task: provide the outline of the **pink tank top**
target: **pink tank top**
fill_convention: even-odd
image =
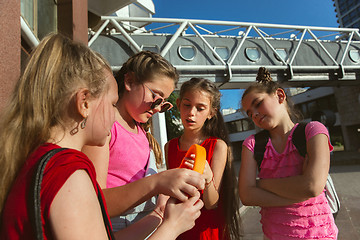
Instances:
[[[136,134],[128,131],[121,126],[119,122],[116,121],[111,130],[111,138],[109,146],[109,164],[107,180],[107,188],[110,188],[124,185],[142,178],[145,176],[146,168],[148,162],[150,151],[149,143],[146,137],[146,133],[137,122],[138,133]]]
[[[324,192],[318,196],[307,200],[303,202],[281,207],[262,207],[261,212],[261,221],[264,234],[271,240],[304,239],[337,239],[338,230],[335,224],[334,219],[324,193]],[[297,125],[295,125],[288,137],[285,149],[282,153],[277,153],[272,144],[270,138],[267,144],[259,175],[260,178],[280,178],[293,176],[301,174],[304,160],[298,152],[292,141],[292,135],[294,130]],[[305,129],[306,141],[318,134],[325,134],[329,138],[328,132],[325,126],[319,122],[309,122]],[[243,145],[253,152],[255,143],[254,134],[245,140]],[[333,149],[329,141],[327,141],[331,152]]]

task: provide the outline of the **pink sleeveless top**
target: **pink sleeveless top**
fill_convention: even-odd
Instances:
[[[262,207],[261,212],[261,221],[264,234],[270,239],[282,240],[295,239],[337,239],[338,230],[335,224],[334,219],[324,193],[324,192],[318,196],[307,200],[303,202],[281,207]],[[270,138],[267,144],[259,175],[260,178],[280,178],[293,176],[301,174],[304,160],[298,152],[292,141],[292,135],[294,130],[297,125],[295,125],[288,137],[285,149],[281,154],[275,151]],[[324,134],[329,137],[328,132],[325,126],[319,122],[310,122],[305,129],[306,141],[318,134]],[[253,152],[255,143],[254,134],[245,140],[243,145]],[[333,149],[329,141],[328,143],[331,152]]]
[[[148,162],[150,151],[149,143],[146,137],[146,133],[137,122],[138,133],[136,134],[128,131],[121,126],[119,122],[116,121],[111,130],[111,138],[109,146],[109,163],[107,181],[107,188],[110,188],[124,185],[131,182],[141,179],[145,176],[146,168]]]

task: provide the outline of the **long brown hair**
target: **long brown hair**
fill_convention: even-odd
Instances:
[[[211,111],[217,111],[210,120],[206,120],[202,129],[203,136],[213,136],[221,139],[228,145],[227,154],[227,158],[222,180],[222,184],[220,192],[220,200],[223,205],[225,219],[226,221],[224,234],[228,234],[234,240],[240,239],[241,235],[241,223],[239,209],[240,208],[239,199],[237,192],[237,181],[233,165],[230,147],[229,148],[230,143],[227,130],[221,113],[220,112],[220,102],[221,94],[218,87],[214,83],[209,80],[201,78],[193,78],[181,85],[179,100],[182,100],[185,93],[194,90],[200,90],[208,93],[210,97]]]
[[[122,66],[118,73],[115,76],[118,86],[118,90],[119,98],[122,98],[123,94],[125,90],[125,85],[124,81],[126,73],[133,73],[135,76],[134,80],[136,84],[141,84],[152,79],[157,75],[161,75],[166,76],[173,80],[176,87],[179,77],[178,73],[176,69],[173,65],[160,55],[156,53],[149,51],[141,51],[128,59]],[[154,152],[157,161],[157,165],[160,166],[162,163],[162,155],[161,148],[159,144],[149,130],[151,124],[149,119],[148,123],[141,124],[144,129],[151,148]]]
[[[43,39],[32,53],[28,63],[21,78],[18,81],[13,92],[8,106],[4,109],[0,125],[0,179],[1,183],[0,198],[0,208],[2,213],[5,200],[11,186],[18,172],[31,152],[50,138],[50,132],[53,127],[60,126],[65,130],[69,122],[69,117],[71,105],[75,94],[81,88],[87,88],[92,97],[98,97],[107,89],[104,71],[106,70],[111,71],[110,67],[106,61],[98,54],[89,49],[86,45],[76,43],[69,39],[59,34],[51,34]]]

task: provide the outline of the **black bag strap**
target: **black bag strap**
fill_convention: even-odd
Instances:
[[[255,134],[255,136],[254,157],[257,163],[258,167],[258,171],[260,171],[260,167],[263,160],[264,155],[266,148],[266,144],[268,143],[270,136],[269,132],[267,130],[263,130],[259,132]],[[305,128],[307,124],[308,123],[300,122],[294,130],[292,138],[293,145],[294,144],[301,156],[305,157],[306,153],[307,153],[306,144]]]
[[[258,171],[260,172],[260,168],[264,155],[266,148],[266,146],[270,137],[270,135],[268,131],[267,130],[263,130],[255,134],[255,140],[254,153],[254,157],[257,163],[258,167]]]
[[[41,185],[45,168],[46,165],[49,161],[55,154],[59,152],[68,149],[66,148],[57,148],[49,151],[42,156],[38,162],[36,166],[32,184],[33,184],[33,191],[31,191],[30,201],[34,206],[29,208],[31,209],[30,213],[30,220],[33,224],[33,228],[35,232],[36,239],[43,240],[43,233],[41,213],[41,201],[40,197]],[[109,239],[115,239],[112,232],[111,228],[102,199],[98,185],[97,185],[97,194],[101,208],[105,226],[106,228]]]
[[[40,198],[41,184],[45,167],[49,160],[57,153],[66,149],[62,148],[57,148],[49,151],[43,155],[38,163],[37,163],[34,177],[33,178],[33,189],[31,199],[33,203],[33,208],[29,208],[33,210],[33,213],[29,216],[33,218],[32,220],[31,218],[35,231],[36,239],[42,240],[43,238],[42,218],[41,217],[41,203]]]
[[[115,239],[114,235],[113,234],[112,228],[108,218],[107,211],[106,211],[104,203],[102,197],[100,193],[100,189],[98,185],[96,185],[97,189],[97,194],[98,198],[102,213],[103,219],[106,229],[108,237],[110,240]]]
[[[307,124],[308,123],[302,122],[298,124],[298,125],[294,131],[293,133],[292,140],[293,143],[297,149],[299,153],[304,158],[307,152],[306,139],[305,132],[305,128]]]

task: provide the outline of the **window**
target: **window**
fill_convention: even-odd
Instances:
[[[255,129],[255,125],[254,124],[251,120],[247,119],[243,119],[242,121],[243,125],[243,131],[246,131]]]
[[[159,53],[159,47],[156,45],[142,45],[142,50],[145,51],[150,51],[155,53]]]
[[[52,0],[21,0],[20,7],[21,5],[21,14],[23,18],[27,23],[34,34],[36,36],[41,40],[45,36],[51,32],[56,32],[57,28],[57,8],[55,2]]]
[[[230,57],[230,53],[228,48],[226,47],[215,47],[215,49],[214,49],[216,53],[220,56],[222,60],[226,60]]]
[[[248,119],[241,119],[237,120],[229,122],[226,123],[229,133],[235,133],[255,129],[254,123],[250,120]]]
[[[191,61],[195,58],[196,54],[196,50],[194,46],[179,46],[178,51],[178,53],[182,59],[187,61]]]
[[[260,58],[260,53],[257,48],[246,48],[245,50],[245,54],[248,59],[253,62],[255,62],[259,60]]]
[[[22,0],[21,1],[21,14],[24,19],[27,23],[29,25],[30,29],[34,31],[35,30],[34,15],[34,1]]]
[[[356,63],[359,63],[360,59],[360,55],[358,50],[350,50],[349,52],[349,56],[352,61]]]
[[[284,61],[287,61],[288,55],[287,57],[287,53],[285,49],[276,49],[276,51],[279,55]],[[275,58],[279,61],[281,62],[281,59],[274,53]]]
[[[299,104],[295,106],[302,114],[304,118],[311,118],[313,113],[316,111],[323,110],[330,110],[334,112],[338,112],[335,97],[334,95],[330,95],[325,97],[320,98],[310,101]]]

